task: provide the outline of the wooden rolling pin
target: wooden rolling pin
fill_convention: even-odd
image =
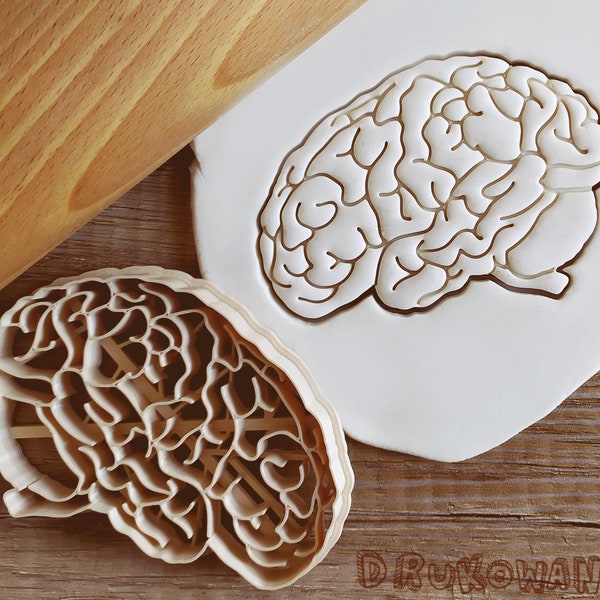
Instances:
[[[0,0],[0,283],[2,287],[180,149],[238,99],[355,9],[364,0],[319,0],[308,2],[287,0],[7,0]]]

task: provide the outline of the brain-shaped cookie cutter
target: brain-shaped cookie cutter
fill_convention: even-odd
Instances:
[[[257,587],[274,589],[291,583],[320,561],[339,537],[348,510],[353,479],[341,428],[335,414],[319,397],[302,366],[279,342],[213,286],[177,272],[148,267],[98,271],[70,280],[62,280],[18,301],[0,320],[0,472],[14,486],[3,497],[12,516],[44,515],[66,517],[88,509],[107,514],[114,528],[127,535],[146,553],[172,563],[191,562],[210,549]],[[73,486],[42,473],[29,463],[17,438],[50,436],[61,458],[75,477]],[[35,423],[18,427],[13,420],[26,407],[37,417]]]
[[[276,294],[290,310],[309,320],[324,317],[371,293],[380,304],[391,311],[408,312],[427,309],[449,295],[461,291],[473,279],[490,279],[510,289],[559,297],[570,282],[564,270],[580,253],[597,225],[597,203],[594,190],[600,180],[600,127],[597,113],[585,97],[563,81],[547,76],[538,69],[490,56],[453,56],[441,59],[429,59],[395,73],[320,121],[284,160],[260,215],[259,249],[265,274]]]

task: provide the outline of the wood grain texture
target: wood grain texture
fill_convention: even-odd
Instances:
[[[289,589],[273,593],[259,592],[211,555],[188,565],[173,566],[145,557],[129,539],[116,533],[101,514],[85,514],[69,519],[13,519],[0,507],[0,598],[163,599],[172,595],[182,599],[211,598],[333,598],[472,599],[594,598],[600,595],[594,575],[600,576],[600,546],[600,376],[596,375],[553,413],[503,445],[476,458],[457,464],[442,464],[377,449],[349,440],[349,449],[356,476],[353,506],[342,538],[323,563]],[[188,177],[191,154],[187,149],[174,157],[55,250],[0,292],[0,310],[8,308],[17,298],[57,278],[107,266],[122,267],[132,264],[155,264],[199,274],[193,242]],[[59,474],[64,469],[59,460],[37,442],[22,440],[27,453],[36,464]],[[430,579],[430,565],[433,579],[450,572],[455,578],[447,589],[436,589]],[[503,580],[489,578],[513,572],[505,588]],[[589,568],[592,581],[585,583],[585,569]],[[413,566],[417,578],[410,578]]]
[[[308,3],[285,0],[49,0],[0,0],[0,233],[3,260],[0,264],[0,287],[14,277],[172,155],[239,98],[357,7],[361,0],[320,0]]]

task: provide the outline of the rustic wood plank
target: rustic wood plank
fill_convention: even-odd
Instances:
[[[143,0],[93,0],[32,2],[0,0],[0,161],[0,236],[5,260],[0,262],[0,286],[5,284],[172,155],[242,95],[325,32],[360,4],[362,0],[320,0],[313,2],[250,0]]]
[[[349,439],[349,449],[356,476],[353,507],[342,538],[324,562],[291,588],[275,593],[260,593],[211,555],[188,565],[171,566],[144,556],[129,539],[115,532],[102,515],[84,514],[68,519],[11,519],[0,506],[0,596],[8,598],[164,598],[173,593],[179,598],[301,598],[305,597],[449,599],[454,598],[591,598],[596,597],[600,563],[590,557],[600,555],[600,375],[596,375],[555,411],[502,446],[463,463],[443,464],[372,448]],[[158,169],[122,198],[0,292],[0,310],[5,310],[19,297],[56,278],[106,266],[122,267],[132,264],[155,264],[199,275],[192,233],[188,175],[192,154],[186,149]],[[22,440],[31,461],[60,478],[69,476],[57,457],[34,440]],[[445,573],[454,574],[452,584],[439,590],[430,582],[429,567],[439,588]],[[513,579],[500,580],[507,572]],[[585,580],[588,567],[592,581]],[[2,481],[0,492],[8,489]]]

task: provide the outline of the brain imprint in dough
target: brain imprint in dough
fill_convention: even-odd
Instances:
[[[490,279],[512,290],[560,297],[571,280],[564,270],[580,253],[595,229],[598,215],[594,188],[600,180],[600,127],[597,113],[584,96],[563,81],[549,77],[537,69],[488,56],[455,56],[443,59],[429,59],[395,73],[320,121],[284,160],[259,217],[260,230],[259,248],[265,273],[276,294],[291,311],[308,320],[325,317],[371,292],[381,305],[393,311],[408,312],[429,308],[450,294],[463,290],[472,279]]]

